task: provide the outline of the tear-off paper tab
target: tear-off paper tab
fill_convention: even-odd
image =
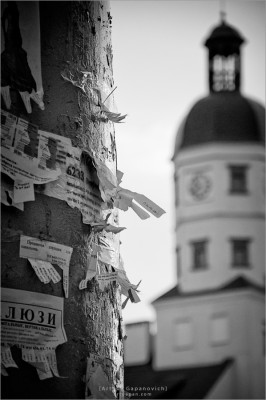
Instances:
[[[58,370],[57,364],[56,355],[54,350],[45,350],[41,351],[33,349],[26,349],[22,348],[22,359],[35,367],[39,376],[40,380],[42,380],[53,377],[53,376],[60,377]]]
[[[20,257],[30,259],[41,260],[49,262],[53,264],[57,264],[63,271],[63,284],[65,295],[68,298],[69,278],[69,265],[71,257],[73,250],[71,247],[52,242],[40,240],[39,239],[26,236],[22,235],[20,241]]]
[[[61,279],[61,277],[52,265],[51,263],[45,261],[33,259],[28,258],[30,259],[28,259],[40,281],[46,284],[50,282],[52,280],[53,283],[58,283]]]
[[[67,339],[63,323],[63,299],[59,297],[33,292],[12,289],[2,288],[1,315],[1,342],[20,347],[23,351],[24,357],[29,362],[36,363],[37,372],[42,380],[52,376],[49,372],[56,370],[51,366],[52,362],[47,361],[47,357],[52,353],[53,363],[56,361],[54,351],[58,345],[65,343]]]
[[[15,181],[14,184],[14,202],[17,203],[21,203],[29,201],[34,201],[35,199],[34,186],[32,182],[23,182]]]
[[[10,347],[8,346],[3,346],[2,344],[1,349],[1,362],[5,368],[13,367],[14,368],[19,368],[13,359]]]
[[[149,214],[142,209],[137,204],[133,203],[133,200],[146,210],[153,215],[158,218],[166,212],[152,201],[142,194],[137,193],[123,188],[119,186],[117,192],[117,196],[114,205],[119,208],[125,211],[130,207],[134,210],[141,219],[149,218]]]

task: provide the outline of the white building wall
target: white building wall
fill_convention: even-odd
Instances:
[[[248,339],[246,330],[244,329],[245,323],[245,298],[235,292],[232,294],[224,294],[212,296],[200,296],[178,300],[169,300],[155,305],[157,313],[157,328],[156,345],[155,366],[157,369],[174,367],[181,367],[190,365],[207,364],[223,361],[226,357],[232,357],[235,352],[245,352],[248,345]],[[222,313],[228,316],[230,324],[230,340],[225,345],[219,346],[212,345],[210,341],[210,324],[211,316],[218,313]],[[174,346],[173,327],[177,320],[191,320],[193,328],[193,346],[184,350],[177,350]]]
[[[216,287],[237,275],[242,274],[260,284],[264,284],[265,246],[265,158],[263,146],[258,145],[240,144],[220,145],[199,146],[179,153],[175,160],[177,202],[176,215],[176,247],[180,250],[181,268],[180,284],[183,291],[198,290],[206,288]],[[251,268],[241,270],[231,268],[231,255],[230,238],[250,238]],[[209,269],[202,271],[192,271],[191,249],[190,242],[199,239],[209,239]],[[230,194],[230,176],[229,165],[247,165],[247,182],[248,194]],[[191,182],[197,174],[204,175],[209,181],[205,196],[197,198],[191,194]]]
[[[154,363],[154,369],[160,369],[175,368],[187,366],[204,365],[219,363],[227,358],[233,358],[235,375],[232,391],[235,393],[233,398],[253,398],[262,399],[264,394],[264,383],[265,371],[263,347],[262,321],[264,317],[264,297],[251,290],[239,290],[220,294],[200,296],[175,300],[170,300],[155,304],[157,315],[157,333],[155,345],[156,349]],[[193,342],[191,346],[182,349],[175,347],[174,326],[177,321],[191,321]],[[214,316],[228,317],[229,327],[229,339],[219,344],[213,342],[211,336],[211,321]]]
[[[265,220],[234,217],[232,213],[231,218],[208,218],[191,222],[181,225],[177,233],[177,246],[179,249],[179,253],[181,276],[180,284],[183,291],[200,290],[210,288],[215,288],[236,277],[242,275],[260,285],[263,285],[265,272]],[[250,267],[236,267],[232,266],[232,257],[231,238],[246,239],[250,238],[249,251],[249,257]],[[208,268],[203,270],[193,270],[193,258],[191,245],[191,241],[197,241],[205,238],[208,242],[207,248]]]
[[[125,341],[125,356],[124,361],[126,366],[139,365],[147,363],[150,359],[151,353],[151,339],[149,329],[149,322],[140,322],[138,323],[126,324],[125,330],[127,338]]]
[[[178,189],[177,226],[181,223],[199,216],[203,218],[207,215],[215,213],[226,213],[235,212],[239,213],[264,214],[265,210],[265,197],[264,193],[265,185],[265,156],[263,146],[253,145],[211,145],[199,146],[179,153],[175,160],[175,168],[178,185]],[[229,165],[248,165],[247,175],[248,185],[248,195],[233,195],[229,193],[230,182]],[[197,200],[189,194],[189,177],[193,177],[197,171],[205,173],[211,180],[211,188],[205,199],[201,200]]]

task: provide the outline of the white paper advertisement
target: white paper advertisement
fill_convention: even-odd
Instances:
[[[63,323],[63,299],[58,297],[45,294],[14,289],[2,288],[1,315],[1,342],[11,345],[18,345],[23,348],[30,348],[36,350],[53,350],[59,345],[67,341]]]
[[[17,154],[3,147],[2,146],[1,153],[1,162],[2,172],[9,176],[10,178],[24,182],[30,182],[36,184],[43,184],[57,179],[61,172],[59,169],[55,170],[44,170],[39,167],[38,163],[34,160],[30,161],[19,154]]]
[[[20,239],[20,257],[30,259],[47,261],[49,263],[53,264],[57,264],[63,271],[63,285],[66,297],[68,297],[69,277],[69,266],[73,248],[60,244],[52,242],[41,240],[27,236],[22,235]],[[36,267],[38,267],[35,262],[34,267],[37,273]],[[50,275],[54,272],[50,270],[49,275]],[[30,261],[32,265],[32,260]]]
[[[70,207],[79,209],[83,216],[83,223],[98,222],[102,220],[102,212],[101,207],[102,201],[98,185],[98,180],[95,168],[89,155],[82,154],[81,149],[70,146],[68,149],[67,155],[65,158],[65,164],[60,166],[62,174],[56,182],[52,182],[46,185],[43,192],[46,195],[64,200],[67,202]]]

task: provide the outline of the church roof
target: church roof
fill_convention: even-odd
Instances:
[[[151,396],[144,396],[149,398],[168,399],[198,399],[205,398],[208,393],[221,376],[224,371],[232,364],[233,360],[231,359],[227,359],[220,363],[207,366],[195,366],[184,368],[179,368],[163,370],[158,371],[153,369],[151,363],[145,365],[125,367],[125,388],[133,388],[128,393],[134,393],[134,399],[143,398],[143,394],[151,393]],[[158,390],[161,388],[167,388],[167,390]],[[150,387],[150,391],[146,389]],[[139,390],[134,390],[135,387]]]
[[[224,92],[217,93],[213,92],[196,102],[179,128],[177,135],[174,156],[181,150],[196,146],[214,143],[218,144],[235,143],[254,143],[265,144],[265,110],[263,106],[257,102],[243,96],[238,92]]]
[[[174,287],[153,301],[152,304],[162,300],[167,300],[171,298],[185,298],[197,296],[202,296],[212,294],[218,294],[225,291],[237,290],[246,289],[252,289],[264,293],[266,289],[254,283],[243,276],[240,276],[215,289],[209,289],[194,291],[186,292],[182,292],[179,287],[175,285]]]

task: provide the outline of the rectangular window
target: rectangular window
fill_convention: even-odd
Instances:
[[[185,320],[180,320],[175,322],[174,325],[174,345],[175,349],[179,349],[184,350],[191,348],[193,344],[193,332],[192,325],[191,321],[184,319]]]
[[[214,345],[221,345],[225,344],[229,342],[230,335],[229,334],[229,320],[227,315],[223,314],[216,314],[218,315],[213,315],[210,322],[210,335],[211,343]]]
[[[249,251],[250,239],[233,239],[231,240],[232,252],[232,266],[235,267],[248,267],[250,266],[249,259]]]
[[[229,166],[230,174],[230,193],[233,194],[246,194],[247,192],[247,166],[233,165],[235,166]]]
[[[196,241],[191,243],[192,249],[192,256],[193,264],[192,266],[193,270],[200,270],[205,269],[208,267],[207,262],[207,240],[202,240],[200,241]]]

